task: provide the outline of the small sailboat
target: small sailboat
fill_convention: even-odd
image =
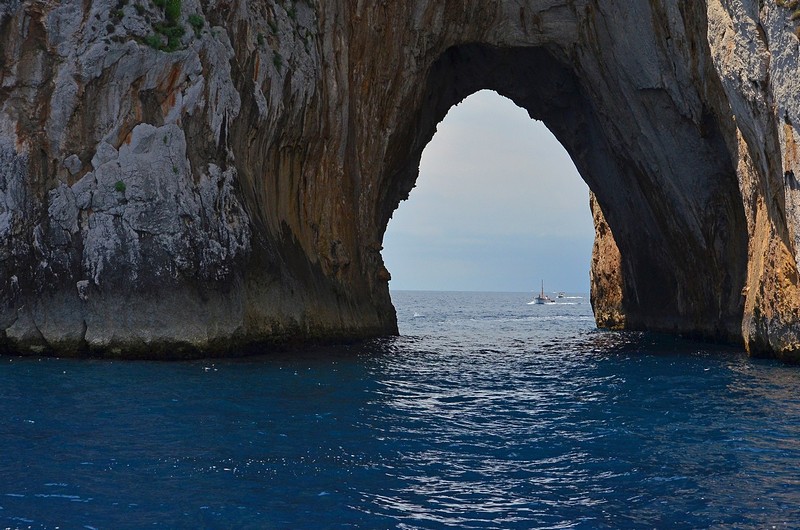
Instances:
[[[541,290],[540,294],[535,297],[533,302],[536,304],[553,304],[557,302],[545,295],[543,287],[543,282],[542,280]]]

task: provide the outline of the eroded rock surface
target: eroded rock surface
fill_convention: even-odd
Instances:
[[[591,189],[597,236],[592,267],[593,302],[600,325],[676,332],[744,342],[751,351],[792,358],[800,355],[800,195],[796,123],[800,123],[800,96],[797,85],[798,39],[790,11],[771,1],[566,0],[409,2],[183,0],[177,13],[142,0],[15,1],[0,4],[0,328],[4,345],[11,350],[71,354],[172,356],[239,352],[251,345],[299,340],[356,338],[397,332],[380,249],[388,219],[414,186],[422,150],[449,108],[478,89],[494,89],[545,122],[567,149]]]

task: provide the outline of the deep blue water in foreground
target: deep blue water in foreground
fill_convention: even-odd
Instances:
[[[739,350],[643,334],[596,331],[587,299],[561,299],[567,304],[529,306],[530,294],[395,292],[402,337],[365,344],[239,360],[172,363],[0,358],[0,527],[97,528],[703,528],[800,528],[800,367],[749,359]]]

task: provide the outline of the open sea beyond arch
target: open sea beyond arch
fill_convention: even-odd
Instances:
[[[556,305],[530,305],[531,293],[394,292],[402,337],[231,361],[212,360],[180,363],[96,361],[0,357],[0,528],[500,528],[800,528],[800,367],[749,358],[738,349],[647,334],[597,331],[587,298],[561,298]]]

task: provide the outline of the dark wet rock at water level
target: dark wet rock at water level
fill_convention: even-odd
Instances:
[[[144,1],[9,1],[0,5],[0,335],[7,350],[68,355],[157,356],[235,353],[251,345],[375,336],[398,331],[380,248],[388,219],[415,184],[421,152],[449,108],[478,89],[494,89],[545,122],[566,148],[591,189],[597,236],[592,267],[593,304],[600,326],[667,331],[744,342],[751,352],[791,357],[800,353],[800,194],[797,144],[800,119],[797,34],[791,11],[775,2],[580,1],[341,2],[207,1],[169,2],[165,9]]]

